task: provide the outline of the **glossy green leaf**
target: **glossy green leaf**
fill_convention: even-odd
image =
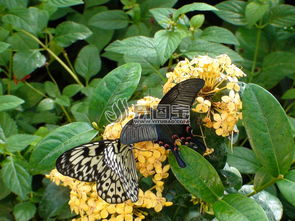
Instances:
[[[39,143],[34,150],[31,156],[30,162],[32,166],[32,170],[35,174],[44,172],[54,168],[55,160],[64,152],[69,149],[82,144],[89,142],[98,133],[87,123],[79,122],[75,122],[63,126],[58,128],[50,133],[45,137]]]
[[[17,221],[27,221],[33,218],[36,212],[36,207],[33,203],[27,202],[23,202],[15,205],[13,209],[13,213],[16,220]]]
[[[186,56],[190,58],[192,58],[199,55],[207,55],[213,57],[215,57],[221,54],[226,54],[230,56],[233,61],[242,61],[243,59],[238,53],[227,47],[221,44],[209,42],[201,39],[197,39],[193,40],[187,38],[181,42],[180,47],[180,51]]]
[[[294,206],[295,206],[295,191],[294,193],[295,185],[295,170],[292,170],[288,172],[282,180],[276,182],[279,188],[279,189],[283,195],[287,200],[290,203]]]
[[[200,37],[201,39],[213,42],[227,44],[239,45],[239,43],[237,39],[233,33],[227,29],[221,27],[215,26],[211,26],[205,29],[204,29]]]
[[[55,216],[59,214],[63,207],[68,206],[69,198],[69,189],[65,187],[61,186],[57,186],[55,183],[51,183],[46,186],[43,196],[42,194],[42,197],[38,210],[39,215],[44,219],[47,219]]]
[[[203,14],[199,14],[194,16],[190,19],[190,26],[195,29],[196,29],[200,28],[203,24],[205,20],[205,16]]]
[[[254,78],[255,82],[256,83],[268,89],[273,87],[277,84],[285,77],[291,76],[294,72],[295,66],[295,54],[290,52],[272,52],[265,56],[262,67],[262,72]]]
[[[120,10],[110,10],[106,11],[100,12],[94,15],[89,21],[89,25],[97,27],[103,29],[110,29],[110,30],[114,29],[118,29],[125,28],[128,24],[129,20],[127,14]]]
[[[161,64],[164,64],[171,56],[177,48],[181,41],[182,40],[181,35],[180,33],[171,31],[163,30],[159,30],[161,31],[156,32],[155,36],[154,36],[156,48],[160,59],[161,60]]]
[[[20,105],[25,102],[25,101],[13,95],[1,95],[0,98],[0,112],[3,111],[14,109],[18,107]]]
[[[276,177],[280,174],[285,174],[290,167],[294,152],[294,141],[292,137],[292,132],[286,115],[279,103],[269,92],[257,85],[248,83],[242,96],[243,106],[243,122],[252,148],[260,162],[272,176]]]
[[[128,63],[115,69],[109,73],[101,80],[100,80],[95,89],[93,94],[90,98],[89,109],[89,114],[91,121],[96,121],[100,127],[108,123],[105,114],[106,111],[112,111],[112,105],[120,99],[124,99],[128,100],[134,92],[139,82],[141,75],[141,68],[139,64],[133,63]]]
[[[1,187],[0,196],[0,200],[4,199],[4,198],[10,194],[11,192],[5,185],[3,181],[3,179],[1,175],[0,178],[0,189]]]
[[[108,2],[111,0],[85,0],[85,3],[87,7],[90,7],[100,5]]]
[[[180,154],[182,158],[186,164],[186,168],[180,168],[173,154],[171,152],[169,155],[169,163],[174,174],[178,181],[191,193],[197,197],[209,203],[213,203],[223,196],[224,188],[218,175],[216,171],[212,165],[197,152],[185,146],[181,146],[180,150]]]
[[[246,7],[245,14],[248,25],[252,26],[253,25],[262,18],[269,8],[268,3],[262,3],[254,1],[253,2],[249,2]]]
[[[28,193],[32,191],[31,190],[32,177],[29,173],[26,168],[26,162],[23,161],[15,158],[11,156],[7,157],[3,164],[1,171],[2,178],[5,185],[8,188],[22,199],[26,199]]]
[[[37,8],[33,7],[28,8],[13,10],[13,13],[4,15],[1,20],[6,24],[11,24],[15,30],[25,30],[31,33],[36,34],[40,33],[47,25],[47,24],[49,17],[47,11],[41,10]]]
[[[215,6],[217,7],[215,8],[219,9],[219,11],[215,11],[215,15],[216,13],[219,17],[228,22],[235,25],[246,25],[246,19],[244,13],[246,6],[247,3],[243,1],[236,0],[234,1],[223,1]]]
[[[83,1],[81,0],[48,0],[48,3],[53,6],[58,7],[65,8],[63,7],[68,7],[76,5],[83,4]]]
[[[226,195],[223,199],[218,201],[213,204],[213,208],[215,215],[219,221],[257,221],[257,220],[262,221],[268,221],[268,219],[265,213],[261,207],[252,199],[248,198],[245,196],[238,194],[228,194],[230,195]]]
[[[0,42],[0,53],[4,52],[5,51],[9,48],[10,44],[9,44],[5,42]]]
[[[62,94],[66,96],[71,97],[75,95],[79,92],[80,92],[83,87],[81,85],[77,84],[70,84],[66,86],[63,90]]]
[[[64,95],[60,95],[56,97],[55,102],[60,105],[62,106],[69,107],[71,102],[70,101],[69,97],[68,97]]]
[[[282,219],[283,212],[283,208],[282,204],[278,198],[272,194],[266,191],[262,191],[250,197],[253,199],[260,205],[266,214],[268,218],[268,220],[279,221]],[[253,185],[245,185],[238,191],[244,195],[252,193],[254,190]]]
[[[45,91],[49,96],[54,98],[58,96],[59,94],[60,96],[60,94],[58,86],[54,83],[50,81],[46,81],[44,84],[44,87]]]
[[[226,166],[221,170],[219,170],[219,174],[223,175],[222,176],[222,182],[226,189],[227,188],[233,188],[237,190],[239,190],[241,187],[243,182],[242,177],[242,176],[237,168],[229,166],[226,163]]]
[[[85,39],[91,35],[92,33],[90,29],[84,25],[80,24],[70,21],[66,21],[61,23],[56,27],[55,34],[55,38],[54,38],[58,45],[62,47],[66,47],[70,45],[78,40],[82,40]]]
[[[238,169],[241,173],[252,174],[256,173],[256,172],[261,166],[253,151],[247,148],[243,147],[234,147],[233,150],[233,152],[230,151],[228,152],[227,161],[229,164],[229,165],[234,167]]]
[[[159,25],[164,28],[169,28],[169,25],[170,27],[172,20],[173,22],[172,17],[173,13],[177,12],[176,11],[176,9],[170,8],[154,8],[149,10],[150,12],[153,16]]]
[[[10,116],[9,114],[4,112],[0,112],[0,124],[6,138],[17,133],[17,126],[15,122]]]
[[[27,134],[16,134],[9,137],[8,138],[6,143],[6,147],[9,152],[13,152],[20,151],[24,149],[29,145],[40,138],[41,137],[33,135]]]
[[[45,55],[41,54],[39,50],[24,50],[22,51],[16,52],[13,57],[13,72],[17,79],[21,79],[27,75],[31,73],[36,69],[44,65],[46,61]]]
[[[288,119],[293,135],[294,138],[295,136],[295,118],[289,117],[288,115]]]
[[[26,50],[34,49],[38,49],[39,47],[38,43],[31,38],[31,37],[27,35],[22,32],[16,32],[7,39],[7,42],[11,44],[11,47],[15,50],[23,51]]]
[[[175,14],[174,12],[174,17],[176,18],[183,14],[194,11],[218,11],[218,9],[211,5],[205,3],[195,2],[197,3],[187,4],[176,10]]]
[[[295,88],[292,88],[288,90],[282,95],[282,99],[295,99]]]
[[[280,4],[271,9],[269,23],[275,26],[282,27],[291,26],[295,25],[295,15],[294,17],[295,11],[295,7],[291,5],[284,4]]]
[[[99,54],[99,50],[93,45],[87,45],[81,49],[76,59],[75,64],[75,69],[80,76],[81,76],[88,82],[90,78],[97,74],[100,71],[101,67],[101,60]]]
[[[55,105],[54,104],[54,100],[50,98],[46,98],[42,100],[41,100],[37,107],[37,110],[40,111],[44,111],[51,110],[53,109]]]
[[[29,0],[2,0],[0,3],[0,5],[2,5],[9,9],[10,10],[14,9],[23,8],[27,7],[28,1]]]

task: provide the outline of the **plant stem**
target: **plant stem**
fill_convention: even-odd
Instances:
[[[261,37],[262,29],[260,28],[258,28],[257,33],[255,48],[254,56],[253,58],[253,62],[250,75],[249,79],[249,83],[253,80],[255,68],[256,68],[257,59],[259,50],[259,46]]]
[[[66,60],[69,66],[74,73],[75,71],[75,70],[70,60],[66,51],[64,49],[63,52],[62,51],[64,57]]]
[[[288,105],[285,111],[287,113],[295,104],[295,102],[293,102],[289,105]]]
[[[284,176],[282,175],[278,175],[278,177],[272,179],[267,183],[258,188],[251,193],[250,193],[245,196],[249,197],[252,196],[268,187],[275,183],[277,181],[283,179]]]
[[[73,122],[69,114],[65,108],[64,106],[60,105],[60,106],[66,117],[68,122],[71,122],[69,123]]]
[[[34,87],[29,83],[26,81],[24,81],[25,84],[37,93],[42,96],[46,98],[48,98],[48,96],[39,90]]]
[[[61,64],[65,69],[73,78],[79,85],[83,86],[83,85],[79,79],[76,75],[62,60],[52,51],[36,37],[30,33],[26,31],[22,30],[23,34],[24,33],[40,44],[45,50]]]

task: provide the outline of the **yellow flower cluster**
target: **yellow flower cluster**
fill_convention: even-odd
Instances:
[[[187,59],[179,62],[176,66],[173,71],[166,74],[168,80],[163,89],[165,93],[178,83],[187,79],[194,78],[200,78],[204,80],[205,84],[196,99],[195,106],[192,110],[198,113],[204,114],[203,122],[206,127],[215,129],[216,134],[220,136],[228,136],[237,130],[235,125],[239,119],[242,119],[242,112],[241,114],[242,104],[239,94],[240,88],[238,84],[238,78],[246,76],[238,67],[231,63],[231,59],[226,55],[221,55],[215,58],[212,58],[208,56],[198,56],[190,61]]]
[[[145,213],[139,209],[144,208],[153,208],[156,212],[160,212],[164,206],[171,206],[173,202],[167,202],[165,198],[162,195],[164,187],[163,179],[167,178],[170,167],[169,165],[161,165],[167,158],[168,151],[158,145],[149,141],[135,144],[133,150],[136,161],[138,171],[145,177],[153,175],[154,186],[145,192],[140,189],[139,192],[139,198],[137,202],[133,203],[129,200],[121,204],[108,204],[97,195],[95,183],[82,182],[62,175],[56,170],[52,170],[50,174],[47,177],[57,184],[69,187],[71,190],[69,203],[71,210],[80,215],[80,218],[73,220],[78,221],[90,220],[115,221],[139,221],[145,218]],[[131,119],[135,116],[135,110],[138,114],[141,110],[144,114],[150,107],[154,107],[159,103],[159,99],[151,97],[145,97],[137,102],[137,106],[129,107],[127,116],[119,122],[112,123],[106,126],[103,136],[104,139],[118,139],[120,135],[123,126]]]

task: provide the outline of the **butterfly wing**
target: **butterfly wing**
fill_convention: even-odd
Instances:
[[[106,140],[82,145],[69,150],[62,154],[56,161],[56,168],[61,174],[86,182],[97,182],[97,193],[102,199],[109,203],[122,203],[130,198],[134,201],[137,201],[138,187],[137,180],[137,173],[136,178],[129,182],[128,181],[128,176],[130,177],[129,171],[136,172],[135,163],[127,167],[128,163],[123,160],[127,157],[133,157],[133,153],[126,148],[121,148],[125,151],[120,151],[121,143],[117,140]]]
[[[130,198],[135,203],[138,199],[138,178],[137,174],[135,161],[131,146],[127,145],[120,145],[120,143],[116,146],[109,147],[105,149],[105,161],[109,167],[113,169],[118,175],[123,185],[122,186],[126,193],[128,198]]]
[[[56,167],[59,172],[64,175],[81,181],[88,182],[93,182],[97,180],[105,167],[104,158],[104,148],[112,143],[112,141],[101,141],[99,142],[89,143],[71,149],[65,152],[57,159],[56,163]]]
[[[139,120],[150,119],[150,115],[148,114],[144,114],[146,115],[140,115],[129,121],[123,128],[120,135],[120,139],[121,143],[126,144],[131,144],[143,141],[154,141],[158,140],[158,136],[156,128],[157,127],[153,124],[134,123],[135,120]]]

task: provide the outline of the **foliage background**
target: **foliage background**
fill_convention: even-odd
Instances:
[[[233,151],[228,153],[226,167],[213,163],[214,169],[202,157],[194,161],[195,165],[207,165],[206,170],[177,171],[171,159],[172,168],[178,179],[186,187],[194,181],[185,178],[187,173],[196,176],[206,173],[208,181],[219,176],[228,195],[221,200],[224,194],[219,184],[213,184],[211,192],[215,197],[208,196],[208,190],[189,190],[195,195],[213,206],[215,215],[220,220],[266,220],[295,220],[295,176],[294,167],[295,103],[294,75],[295,65],[295,7],[291,5],[292,1],[266,0],[240,1],[207,1],[205,5],[198,1],[154,0],[84,0],[1,0],[0,55],[0,158],[1,164],[0,191],[0,220],[62,220],[74,217],[68,206],[68,190],[51,183],[43,176],[54,168],[55,159],[67,149],[92,140],[96,135],[100,136],[107,121],[104,114],[118,98],[127,98],[132,103],[146,95],[162,97],[162,87],[165,82],[165,73],[172,69],[174,64],[185,57],[192,58],[198,55],[216,56],[225,52],[247,74],[245,90],[242,95],[244,120],[239,125],[240,132]],[[208,213],[200,213],[199,206],[190,203],[191,195],[171,174],[166,187],[166,197],[175,204],[158,214],[150,211],[147,220],[215,220],[212,210],[205,208]],[[216,148],[215,163],[224,158],[225,151],[217,148],[225,144],[229,147],[229,142],[212,135],[209,140]],[[96,131],[89,124],[95,120],[99,126]]]

